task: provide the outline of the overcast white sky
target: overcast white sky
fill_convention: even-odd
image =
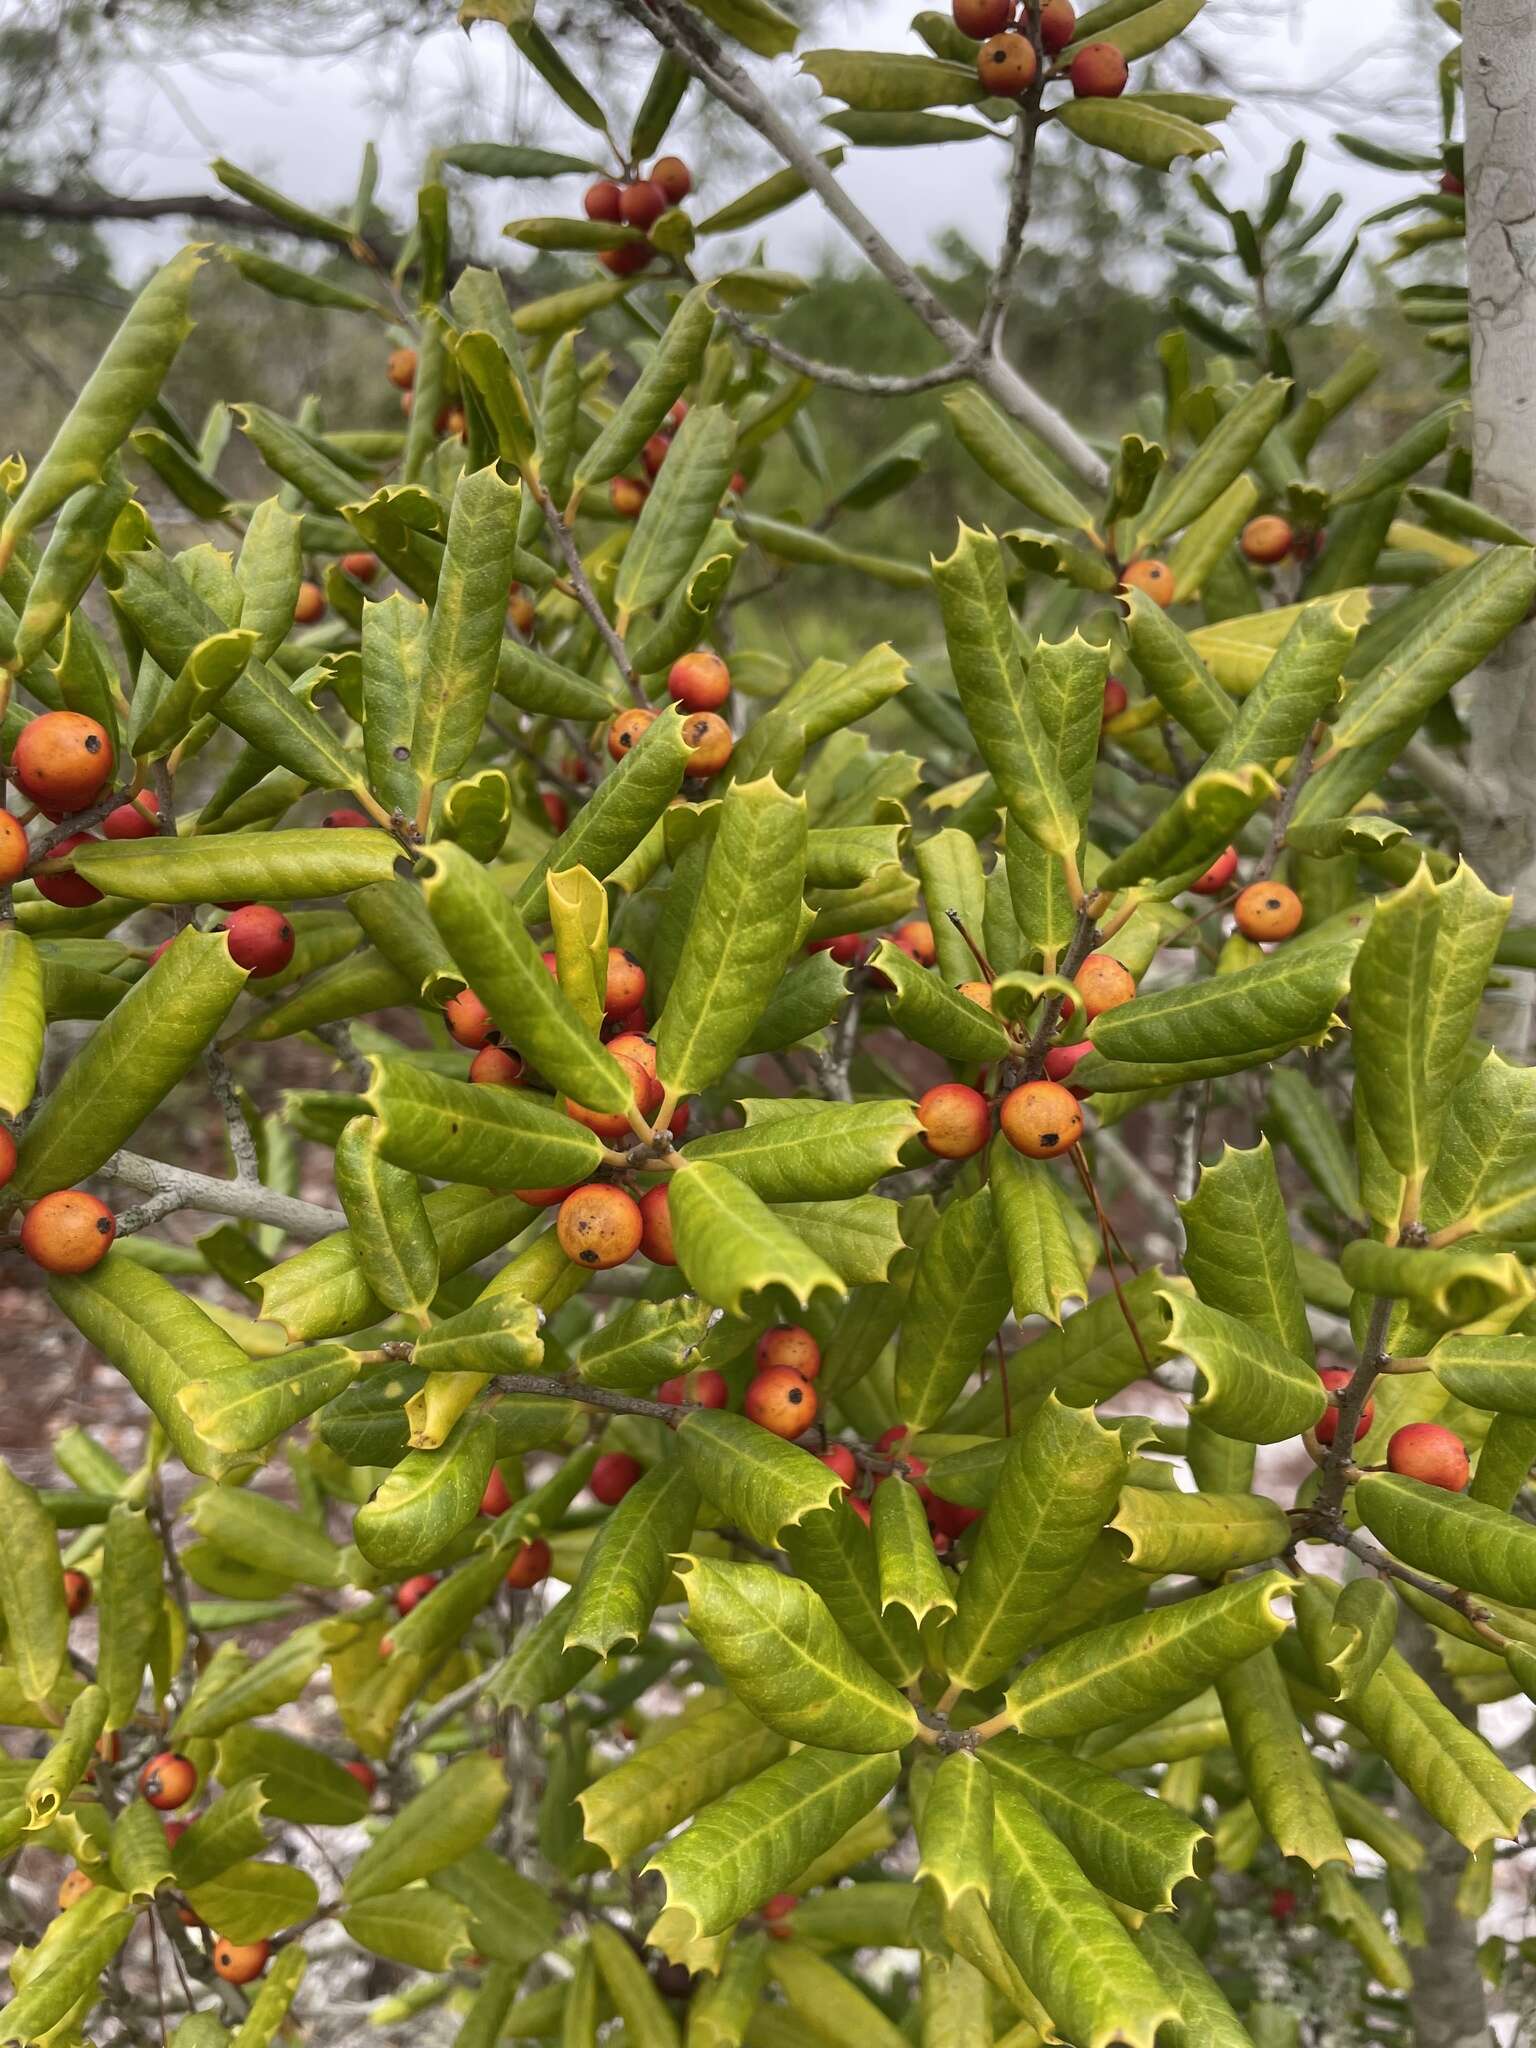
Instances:
[[[356,55],[236,53],[149,64],[127,53],[112,88],[98,175],[113,190],[143,193],[206,188],[208,159],[219,152],[314,205],[345,203],[365,144],[373,139],[383,160],[381,198],[405,219],[427,148],[447,138],[536,140],[584,150],[592,138],[550,119],[550,97],[496,26],[482,23],[469,37],[456,27],[445,0],[443,29],[426,37],[369,46]],[[1421,97],[1422,114],[1394,132],[1418,147],[1433,133],[1433,63],[1446,38],[1421,30],[1421,0],[1294,0],[1279,8],[1242,0],[1211,0],[1194,36],[1229,75],[1245,108],[1224,130],[1229,154],[1220,175],[1249,197],[1298,131],[1315,141],[1318,158],[1308,173],[1315,195],[1343,180],[1351,199],[1339,227],[1404,190],[1401,182],[1371,172],[1334,150],[1330,137],[1339,125],[1365,127],[1390,140],[1405,97]],[[1000,224],[1004,152],[994,148],[986,180],[977,181],[979,145],[936,150],[852,152],[843,173],[851,189],[888,235],[913,254],[951,223],[984,243]],[[898,0],[840,0],[825,40],[848,46],[918,49],[907,25],[914,8]],[[574,181],[551,186],[479,185],[487,255],[503,220],[527,212],[575,210],[580,186]],[[770,261],[803,268],[838,236],[809,203],[767,223]],[[181,238],[170,224],[163,230],[125,229],[119,245],[133,270]],[[717,205],[743,182],[739,167],[702,164],[702,199]],[[644,79],[594,79],[607,100],[631,109]],[[773,67],[778,91],[812,105],[789,60]],[[1336,96],[1310,108],[1277,93],[1313,99],[1321,85]],[[686,122],[674,139],[686,148]]]

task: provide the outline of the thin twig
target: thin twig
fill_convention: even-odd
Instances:
[[[650,707],[625,643],[608,617],[589,580],[579,549],[569,528],[544,487],[537,480],[527,479],[524,484],[535,496],[557,547],[567,566],[577,600],[592,622],[636,703],[643,708]]]
[[[971,361],[949,361],[927,371],[908,375],[891,375],[861,372],[803,355],[725,306],[715,307],[721,318],[747,344],[802,375],[828,387],[867,396],[891,397],[913,395],[964,380],[972,371]]]
[[[255,1138],[241,1102],[236,1084],[222,1053],[215,1046],[209,1046],[204,1053],[204,1065],[210,1085],[223,1116],[235,1165],[237,1182],[260,1185],[260,1164]]]
[[[1251,881],[1266,881],[1274,870],[1284,849],[1286,835],[1303,792],[1310,777],[1320,742],[1326,729],[1321,723],[1315,725],[1293,763],[1292,772],[1275,815],[1269,843],[1264,854],[1253,870]]]
[[[1347,1387],[1341,1388],[1333,1442],[1328,1447],[1313,1513],[1322,1523],[1337,1525],[1350,1472],[1357,1427],[1373,1385],[1388,1355],[1385,1345],[1395,1301],[1383,1295],[1373,1302],[1360,1360]]]
[[[119,1151],[98,1169],[101,1175],[158,1196],[173,1193],[179,1198],[174,1205],[273,1225],[294,1238],[312,1240],[347,1228],[344,1213],[240,1181],[216,1178],[127,1151]]]

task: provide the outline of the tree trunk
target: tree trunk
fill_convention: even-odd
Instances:
[[[1478,502],[1525,533],[1536,534],[1536,13],[1529,0],[1467,0],[1463,19],[1473,430]],[[1536,924],[1536,625],[1528,621],[1492,655],[1468,686],[1461,705],[1470,733],[1470,776],[1463,818],[1464,850],[1488,883],[1515,896],[1514,922]],[[1497,1042],[1514,1059],[1528,1057],[1536,976],[1519,975],[1494,1023]]]

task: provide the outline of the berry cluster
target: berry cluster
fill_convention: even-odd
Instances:
[[[1072,48],[1077,31],[1076,11],[1070,0],[1039,0],[1037,32],[1032,26],[1030,0],[952,0],[953,21],[963,34],[982,45],[977,56],[978,75],[991,94],[1019,99],[1038,85],[1066,77],[1078,98],[1113,98],[1123,93],[1130,77],[1127,61],[1115,43],[1094,40]],[[1043,62],[1051,66],[1042,74]]]
[[[692,191],[693,177],[687,164],[675,155],[658,159],[647,176],[618,181],[604,178],[591,185],[584,197],[584,209],[588,219],[606,224],[627,226],[646,236],[669,208],[679,205]],[[601,251],[597,260],[615,276],[630,276],[645,269],[657,253],[648,240]]]

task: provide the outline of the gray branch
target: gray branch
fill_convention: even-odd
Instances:
[[[103,1176],[142,1190],[156,1199],[122,1219],[137,1217],[136,1228],[178,1208],[190,1208],[272,1225],[299,1239],[313,1240],[347,1228],[345,1216],[340,1212],[270,1190],[257,1183],[217,1178],[120,1150],[99,1170]],[[162,1198],[176,1196],[171,1203]]]

